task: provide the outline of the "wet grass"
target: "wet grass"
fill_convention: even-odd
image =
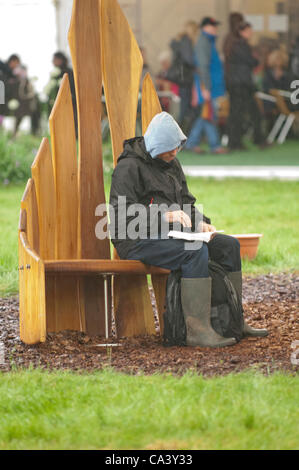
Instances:
[[[299,254],[298,250],[299,236],[298,204],[299,198],[299,182],[290,182],[247,180],[238,180],[234,179],[221,181],[210,179],[188,178],[189,190],[198,198],[198,203],[203,204],[205,214],[209,216],[218,229],[230,234],[243,233],[261,233],[265,235],[261,241],[257,258],[253,261],[243,263],[244,273],[249,274],[257,274],[295,270],[299,270]],[[15,294],[18,290],[18,273],[17,230],[21,198],[26,184],[18,185],[0,186],[0,224],[1,228],[0,245],[0,296]]]
[[[259,274],[273,272],[281,272],[291,270],[299,270],[299,257],[297,248],[299,241],[298,203],[299,199],[299,182],[291,182],[229,179],[220,181],[211,179],[188,178],[189,190],[197,197],[197,203],[203,204],[204,213],[212,219],[212,223],[220,230],[224,230],[228,234],[260,233],[264,235],[260,242],[258,257],[252,261],[243,261],[244,272],[248,274]]]
[[[191,166],[195,165],[204,166],[299,166],[298,140],[291,140],[281,145],[277,144],[270,148],[261,150],[249,143],[245,144],[249,147],[247,151],[239,152],[233,152],[227,155],[217,156],[210,154],[208,148],[204,147],[208,154],[200,156],[185,150],[179,154],[179,159],[182,165],[186,165]]]
[[[299,377],[277,374],[266,377],[255,372],[251,372],[214,378],[208,380],[190,373],[181,378],[170,376],[128,376],[108,371],[82,375],[64,372],[50,373],[33,370],[0,375],[0,449],[261,449],[299,449],[298,410]]]

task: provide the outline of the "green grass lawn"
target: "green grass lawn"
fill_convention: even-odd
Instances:
[[[299,221],[298,216],[299,182],[262,181],[252,180],[225,180],[221,181],[210,179],[188,178],[189,190],[198,198],[198,203],[203,203],[205,214],[210,217],[219,230],[225,230],[227,234],[246,233],[263,233],[265,237],[261,240],[258,257],[252,262],[244,261],[244,272],[248,274],[255,274],[299,269],[299,254],[298,250],[299,238]],[[18,273],[17,232],[20,202],[25,186],[23,185],[0,187],[0,224],[1,228],[0,247],[0,295],[8,295],[16,293],[18,289]]]
[[[21,185],[4,187],[0,185],[0,225],[1,229],[0,242],[0,296],[12,294],[18,292],[18,224],[20,208],[20,202],[26,185]]]
[[[299,235],[298,205],[299,197],[299,182],[289,182],[228,179],[221,181],[210,179],[188,178],[189,190],[198,197],[198,202],[202,202],[204,206],[204,213],[208,215],[219,230],[224,230],[228,234],[251,233],[260,233],[265,234],[260,243],[258,256],[253,262],[244,261],[243,268],[245,273],[254,274],[292,270],[299,270],[299,257],[298,253]]]
[[[179,159],[183,165],[224,166],[299,166],[299,144],[297,140],[291,141],[291,140],[282,145],[275,145],[272,147],[261,151],[251,144],[248,144],[248,151],[242,152],[234,152],[230,154],[222,156],[215,156],[210,154],[199,156],[193,153],[186,151],[182,151],[179,155]]]
[[[190,373],[181,378],[170,376],[128,376],[106,371],[98,373],[80,375],[69,373],[43,373],[38,370],[0,375],[0,449],[193,449],[299,449],[298,406],[299,383],[298,378],[280,374],[267,377],[251,372],[214,378],[207,380]]]
[[[298,408],[299,378],[277,373],[266,378],[254,371],[206,380],[190,373],[182,378],[170,376],[128,376],[108,371],[82,375],[64,372],[51,373],[31,370],[0,374],[0,449],[234,449],[299,449]],[[245,180],[223,180],[188,178],[190,190],[204,206],[204,211],[218,228],[230,233],[260,232],[264,234],[256,260],[244,263],[244,273],[251,274],[297,270],[299,265],[299,225],[298,216],[299,182],[289,182]],[[18,290],[18,270],[17,231],[21,197],[25,188],[25,183],[0,186],[0,296],[16,294]],[[298,165],[297,147],[292,141],[283,146],[262,152],[252,152],[224,157],[197,157],[183,152],[180,157],[186,165],[195,159],[204,164],[240,164],[239,159],[246,164],[283,164]],[[2,147],[7,150],[6,159],[14,161],[9,169],[4,161],[0,171],[1,181],[19,179],[28,171],[35,154],[24,146],[24,161],[19,167],[18,160],[21,151],[7,146],[5,141]],[[107,145],[105,160],[107,175],[111,168],[110,147]]]

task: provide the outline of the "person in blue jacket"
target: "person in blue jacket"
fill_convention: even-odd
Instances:
[[[217,113],[216,102],[217,98],[224,96],[226,91],[225,87],[224,70],[219,54],[216,47],[216,40],[218,32],[218,27],[220,23],[211,17],[205,17],[201,23],[201,33],[195,48],[195,61],[197,68],[197,72],[195,75],[195,84],[197,89],[198,99],[198,104],[203,108],[204,103],[209,103],[212,112],[209,119],[205,119],[201,116],[198,117],[194,124],[187,142],[186,148],[199,154],[203,153],[199,145],[203,133],[206,134],[212,153],[217,154],[222,154],[227,153],[225,149],[221,147],[220,139],[216,123],[217,119]]]

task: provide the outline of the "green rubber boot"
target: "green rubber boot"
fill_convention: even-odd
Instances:
[[[187,330],[187,345],[197,347],[195,346],[218,348],[235,345],[237,341],[235,338],[225,338],[217,334],[212,327],[210,319],[211,315],[211,292],[212,282],[211,278],[189,279],[182,278],[181,283],[181,299]]]
[[[269,333],[267,329],[257,329],[253,328],[247,324],[245,320],[244,321],[244,327],[243,334],[244,332],[244,337],[264,337],[268,336]],[[242,272],[232,272],[234,273],[229,273],[228,277],[234,286],[241,299],[242,299]]]

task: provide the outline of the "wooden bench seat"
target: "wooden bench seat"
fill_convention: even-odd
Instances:
[[[117,337],[125,337],[156,334],[157,311],[161,335],[163,332],[163,319],[168,271],[133,261],[111,260],[110,243],[109,238],[97,239],[95,228],[99,222],[104,228],[107,223],[105,211],[98,215],[97,208],[106,205],[101,127],[102,113],[102,86],[104,85],[106,104],[109,119],[114,167],[123,149],[123,142],[136,136],[136,120],[143,61],[138,44],[125,16],[116,0],[73,0],[73,9],[69,33],[69,42],[74,72],[78,119],[78,143],[76,139],[72,97],[68,74],[64,75],[49,121],[50,129],[50,141],[44,138],[32,166],[32,175],[27,184],[21,203],[21,213],[19,229],[20,336],[21,340],[28,345],[46,341],[47,333],[55,333],[66,330],[86,332],[89,336],[110,335],[113,316]],[[162,110],[151,76],[147,75],[143,80],[142,91],[142,127],[144,133],[153,117]],[[148,275],[150,275],[157,308],[153,309],[153,297],[148,287]]]
[[[49,274],[52,273],[56,275],[60,273],[67,274],[67,273],[84,275],[93,274],[105,274],[110,275],[127,273],[141,275],[147,274],[154,275],[166,275],[170,273],[168,270],[143,264],[139,261],[123,260],[105,260],[53,260],[45,261],[45,272]]]
[[[108,342],[109,334],[110,315],[109,308],[109,299],[113,297],[112,284],[108,282],[110,281],[112,276],[141,275],[163,276],[167,275],[171,272],[165,269],[164,269],[143,264],[143,262],[127,260],[108,260],[104,259],[100,260],[54,260],[44,261],[45,273],[46,276],[52,275],[56,277],[62,274],[63,278],[68,275],[72,276],[76,275],[85,276],[97,275],[102,277],[104,281],[104,292],[105,300],[104,304],[105,318],[105,331],[106,339]],[[162,320],[160,315],[160,326],[162,326]],[[138,285],[135,286],[138,290]]]

